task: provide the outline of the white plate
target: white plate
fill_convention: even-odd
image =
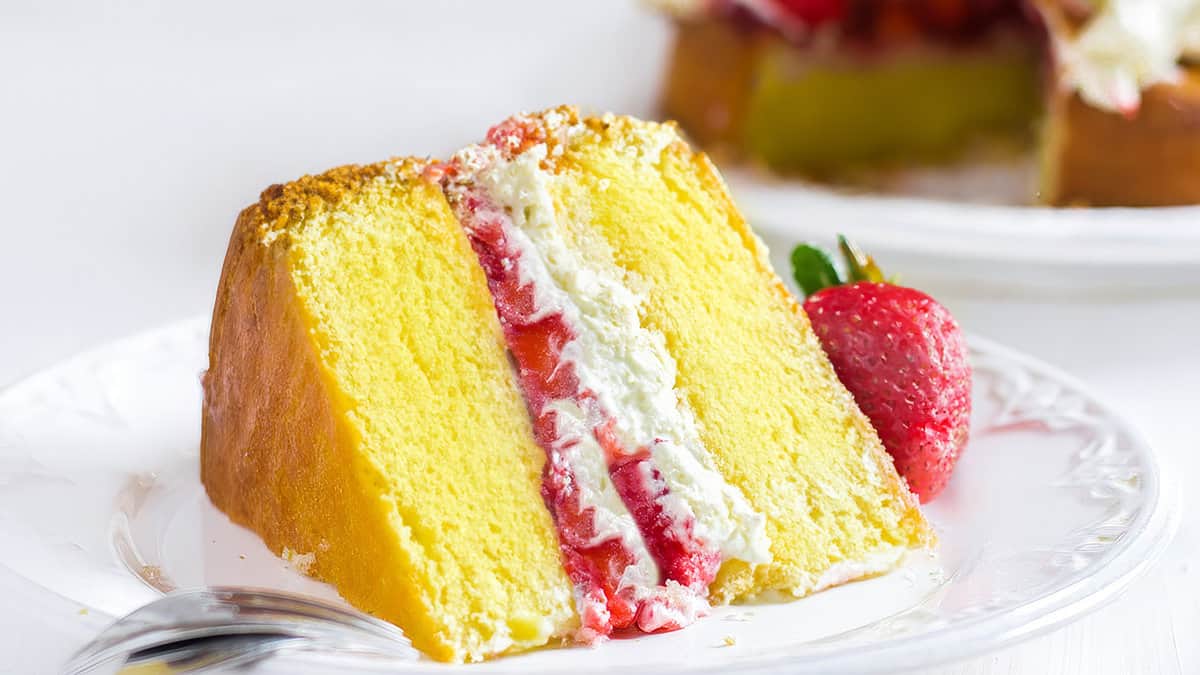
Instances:
[[[1170,539],[1178,516],[1176,492],[1156,455],[1135,431],[1063,373],[989,342],[971,340],[976,377],[972,440],[947,491],[925,510],[940,532],[938,556],[912,555],[903,569],[886,576],[833,589],[801,601],[723,608],[689,629],[672,634],[614,641],[599,647],[547,650],[470,667],[469,672],[623,672],[634,665],[664,673],[776,671],[833,672],[891,671],[966,657],[1042,633],[1109,601],[1158,556]],[[0,545],[4,564],[37,588],[77,603],[95,619],[120,616],[172,587],[231,584],[284,588],[336,599],[331,588],[303,577],[211,506],[198,482],[199,374],[206,364],[206,319],[195,319],[81,355],[0,393]],[[406,662],[348,661],[342,656],[288,656],[269,664],[270,671],[293,672],[303,657],[325,667],[354,665],[403,672],[448,670],[446,666],[416,659]],[[71,611],[60,601],[17,611]]]
[[[777,265],[794,243],[810,239],[827,244],[842,232],[919,286],[966,282],[979,286],[1018,290],[1043,289],[1110,292],[1200,285],[1200,207],[1124,208],[1052,208],[994,203],[994,183],[1012,182],[1003,167],[967,166],[948,172],[909,173],[913,183],[891,195],[856,193],[801,181],[770,177],[758,171],[732,169],[724,173],[739,206],[775,251]],[[946,192],[983,196],[982,202],[931,197]]]

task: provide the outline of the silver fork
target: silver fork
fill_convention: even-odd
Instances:
[[[397,627],[356,611],[307,597],[270,590],[220,587],[173,592],[140,608],[113,623],[72,657],[63,670],[70,674],[117,672],[127,666],[163,664],[176,673],[193,673],[250,664],[286,649],[314,649],[347,651],[412,659],[414,655],[408,640]]]

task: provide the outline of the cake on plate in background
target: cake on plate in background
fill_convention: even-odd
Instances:
[[[657,3],[674,17],[676,36],[663,94],[663,110],[706,148],[787,174],[845,181],[879,169],[953,162],[961,158],[1016,154],[1032,146],[1038,157],[1038,181],[1029,200],[1055,205],[1174,205],[1200,202],[1200,73],[1187,60],[1200,52],[1200,1],[1184,0],[670,0]]]

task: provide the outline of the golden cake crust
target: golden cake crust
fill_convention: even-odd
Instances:
[[[289,241],[286,230],[316,210],[332,208],[365,183],[389,172],[417,180],[423,164],[412,159],[361,166],[346,166],[263,191],[260,201],[240,213],[229,245],[215,303],[209,353],[210,367],[203,377],[204,400],[201,435],[201,479],[212,502],[235,522],[257,532],[272,551],[285,556],[313,554],[311,566],[302,571],[332,583],[352,605],[410,627],[417,600],[405,585],[388,578],[369,578],[357,573],[360,561],[371,560],[376,568],[399,567],[400,552],[394,540],[374,535],[392,527],[376,496],[363,487],[383,478],[355,452],[354,433],[336,412],[335,390],[309,336],[309,322],[298,300],[288,267]],[[439,636],[408,631],[414,645],[440,659],[454,657]]]
[[[351,605],[401,626],[416,648],[437,660],[462,662],[538,646],[572,631],[578,623],[551,519],[539,496],[544,455],[536,443],[503,346],[501,329],[481,270],[426,161],[403,159],[364,166],[348,166],[267,189],[258,203],[241,212],[232,236],[215,303],[202,421],[201,476],[212,502],[235,522],[256,531],[270,548],[308,574],[333,584]]]

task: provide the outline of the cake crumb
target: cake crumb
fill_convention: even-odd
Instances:
[[[141,572],[140,576],[147,582],[153,586],[157,587],[162,582],[162,571],[160,567],[155,565],[143,565],[141,568]]]
[[[725,635],[722,641],[724,647],[731,647],[736,645],[736,638],[732,635]]]
[[[90,613],[89,612],[88,608],[84,607],[79,609],[78,612],[79,615],[87,615]]]
[[[303,574],[308,574],[312,566],[315,562],[315,554],[311,553],[307,553],[301,554],[288,547],[284,547],[282,551],[281,556],[287,563],[297,571]]]

